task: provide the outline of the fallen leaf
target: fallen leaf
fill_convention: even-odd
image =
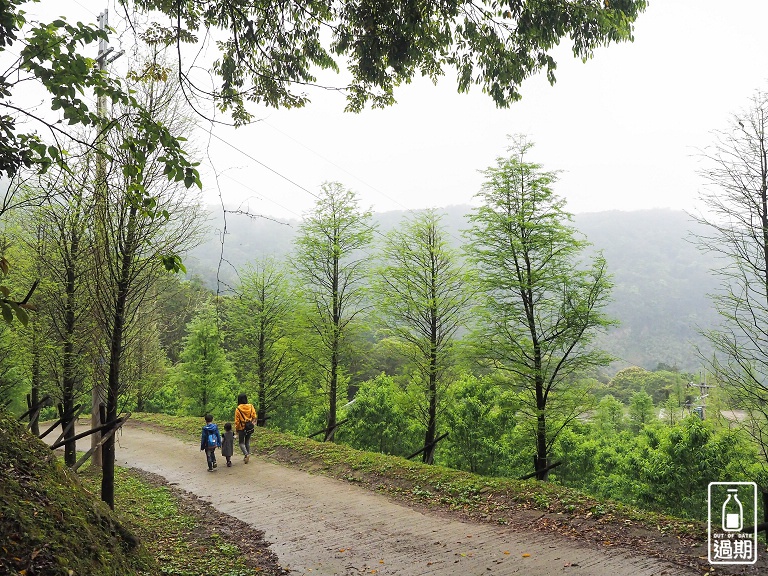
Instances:
[[[530,554],[528,553],[523,553],[522,556],[524,558],[530,557]]]
[[[506,550],[502,552],[504,553],[502,554],[509,555],[510,553],[510,551]]]

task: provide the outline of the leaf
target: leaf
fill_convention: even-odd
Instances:
[[[24,327],[28,327],[29,315],[24,309],[17,305],[14,306],[16,316],[19,321]]]
[[[4,303],[0,303],[0,308],[2,308],[2,313],[3,317],[7,324],[11,324],[13,321],[13,314],[12,310],[9,305]]]

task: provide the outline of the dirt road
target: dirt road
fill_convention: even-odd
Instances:
[[[232,468],[221,467],[211,473],[207,471],[204,456],[197,443],[182,441],[129,423],[117,440],[116,459],[118,465],[139,468],[162,476],[169,482],[208,501],[217,509],[264,531],[282,565],[299,575],[351,575],[366,574],[416,576],[427,575],[466,576],[515,574],[529,576],[564,574],[579,576],[610,576],[691,575],[697,572],[613,549],[596,550],[573,540],[538,534],[522,534],[504,527],[463,522],[422,513],[350,484],[284,467],[253,457],[247,465],[236,454]]]

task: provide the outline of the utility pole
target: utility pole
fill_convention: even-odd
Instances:
[[[693,411],[703,420],[705,419],[705,414],[707,399],[709,395],[709,390],[715,387],[715,385],[710,385],[706,383],[706,376],[700,376],[700,384],[695,384],[689,381],[688,387],[694,388],[698,388],[700,393],[699,397],[700,405],[695,407]]]
[[[106,179],[106,158],[103,152],[104,138],[107,130],[106,109],[106,95],[98,95],[97,100],[97,114],[101,120],[96,145],[95,217],[95,272],[94,276],[97,295],[101,287],[101,275],[104,268],[104,261],[106,251],[107,186]],[[102,377],[103,361],[95,368],[92,395],[91,428],[94,429],[103,424],[102,419],[104,412],[105,388]],[[123,50],[111,55],[114,49],[109,47],[108,40],[100,38],[98,48],[98,54],[96,60],[100,71],[105,71],[108,65],[122,55]],[[91,462],[93,467],[102,467],[102,457],[101,448],[96,448],[100,441],[101,433],[93,433],[91,437],[91,447],[95,448]],[[98,23],[100,31],[108,31],[108,8],[98,15]]]

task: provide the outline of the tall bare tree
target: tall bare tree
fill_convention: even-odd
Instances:
[[[39,324],[49,325],[58,347],[49,356],[50,372],[58,383],[63,411],[62,427],[66,428],[71,422],[77,398],[83,393],[90,371],[88,367],[93,349],[94,329],[92,300],[89,296],[86,277],[94,272],[92,256],[92,231],[89,226],[92,215],[93,154],[85,154],[79,158],[72,172],[62,171],[54,178],[44,178],[46,202],[37,212],[36,221],[46,237],[46,251],[38,256],[46,271],[46,278],[41,291],[46,297]],[[65,460],[68,465],[74,465],[76,460],[75,443],[71,441],[65,445]],[[67,439],[76,435],[73,427],[66,434]]]
[[[721,289],[711,297],[722,322],[718,327],[705,333],[716,352],[714,356],[702,355],[702,360],[709,366],[736,406],[747,412],[748,419],[744,426],[754,440],[762,455],[763,472],[768,474],[768,451],[768,94],[758,91],[752,98],[749,106],[733,116],[728,128],[714,133],[715,141],[703,154],[706,166],[701,173],[707,184],[700,195],[705,210],[696,220],[708,226],[709,233],[696,236],[699,249],[718,255],[721,265],[712,272],[721,278]],[[768,475],[760,481],[768,488]]]
[[[104,243],[96,242],[96,249],[105,251],[98,260],[104,265],[94,276],[94,299],[105,345],[102,355],[104,361],[96,364],[107,372],[99,376],[106,382],[106,409],[108,422],[117,419],[120,411],[120,401],[127,384],[121,374],[121,365],[129,337],[141,337],[140,332],[128,330],[136,316],[153,304],[151,287],[169,267],[179,266],[177,254],[194,244],[199,234],[201,221],[196,201],[180,183],[186,178],[182,174],[170,179],[164,164],[161,150],[139,132],[132,131],[131,115],[145,113],[128,107],[117,114],[124,119],[122,129],[109,133],[106,146],[113,152],[106,180],[107,201],[104,205]],[[150,114],[160,119],[175,133],[189,133],[189,124],[176,87],[161,62],[151,61],[139,73],[133,74],[137,96]],[[114,436],[103,444],[102,500],[114,507]]]

